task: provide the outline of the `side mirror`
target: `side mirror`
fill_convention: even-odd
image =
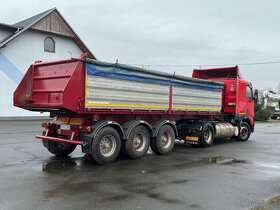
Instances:
[[[253,98],[255,102],[258,102],[258,90],[256,89],[254,90],[254,94]]]

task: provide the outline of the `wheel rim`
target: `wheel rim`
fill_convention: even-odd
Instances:
[[[241,126],[241,138],[243,138],[243,139],[247,137],[249,132],[248,128],[245,126]]]
[[[146,139],[145,135],[141,134],[136,134],[133,139],[133,146],[136,151],[141,151],[145,148],[146,144]]]
[[[103,156],[108,157],[110,156],[115,152],[116,148],[116,142],[115,138],[111,135],[107,135],[103,137],[100,142],[100,151]]]
[[[204,133],[204,140],[207,144],[211,143],[212,139],[212,133],[210,129],[208,128]]]
[[[170,133],[166,133],[166,131],[161,137],[160,141],[162,148],[163,148],[165,149],[170,147],[172,141]]]

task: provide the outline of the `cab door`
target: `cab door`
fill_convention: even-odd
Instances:
[[[244,108],[244,112],[250,117],[250,120],[253,126],[253,122],[252,122],[254,118],[254,99],[253,95],[252,86],[250,85],[246,85],[246,104]]]

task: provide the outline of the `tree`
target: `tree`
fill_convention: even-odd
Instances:
[[[255,112],[255,120],[258,121],[264,121],[269,119],[271,115],[271,111],[267,110],[268,109],[263,109],[263,104],[257,102],[254,104]]]

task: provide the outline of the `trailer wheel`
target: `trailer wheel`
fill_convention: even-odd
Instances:
[[[57,156],[66,156],[73,152],[75,149],[77,145],[76,144],[72,144],[60,142],[53,141],[49,141],[49,147],[47,149],[53,154]]]
[[[238,138],[237,139],[237,140],[242,141],[247,141],[249,138],[251,134],[251,130],[249,124],[245,122],[242,122],[241,125]]]
[[[201,134],[200,142],[200,146],[204,147],[208,147],[212,145],[214,140],[214,130],[212,125],[208,123],[203,127]]]
[[[147,152],[149,148],[150,142],[150,135],[148,131],[145,127],[141,125],[138,125],[134,127],[132,131],[131,131],[127,140],[123,142],[123,150],[126,155],[133,159],[138,159],[144,157]]]
[[[170,125],[163,125],[159,130],[157,136],[151,140],[151,149],[157,154],[164,155],[169,153],[173,150],[174,146],[175,139],[175,135],[174,131]]]
[[[97,134],[92,143],[92,155],[88,154],[87,155],[87,156],[89,160],[93,160],[99,164],[101,165],[110,163],[115,161],[119,154],[121,146],[121,142],[119,133],[113,128],[111,127],[103,127]]]

